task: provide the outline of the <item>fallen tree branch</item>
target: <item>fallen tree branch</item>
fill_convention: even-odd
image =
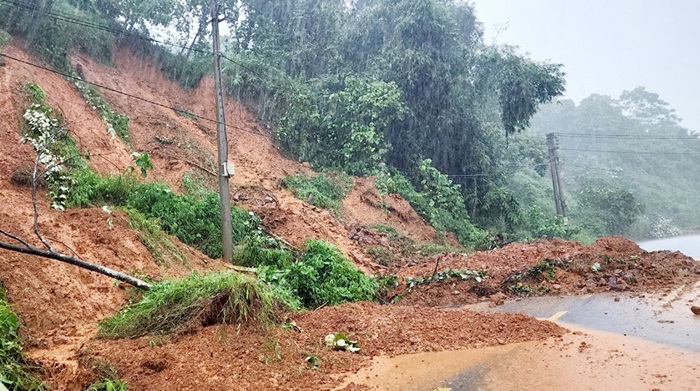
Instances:
[[[106,267],[83,260],[74,256],[70,256],[54,251],[44,250],[33,246],[21,241],[25,246],[20,246],[0,241],[0,248],[22,253],[56,260],[87,269],[91,271],[105,275],[129,284],[137,288],[145,290],[149,290],[153,287],[144,281]],[[3,232],[7,236],[13,237],[8,234]]]

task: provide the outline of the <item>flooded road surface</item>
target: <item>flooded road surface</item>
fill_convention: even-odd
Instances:
[[[561,323],[572,331],[559,338],[474,350],[430,353],[376,358],[373,366],[362,370],[347,381],[366,385],[376,390],[399,391],[463,390],[468,391],[549,391],[572,390],[635,390],[692,391],[700,390],[700,354],[628,336],[588,329]]]
[[[547,391],[570,390],[700,390],[700,317],[690,311],[690,305],[700,305],[700,284],[653,295],[604,294],[584,296],[529,298],[507,302],[501,306],[494,307],[485,303],[468,307],[475,310],[502,312],[523,312],[532,316],[553,321],[572,331],[559,338],[473,350],[451,351],[375,358],[373,366],[364,369],[347,381],[366,385],[379,390],[468,390],[489,391],[528,390]]]
[[[694,315],[690,309],[693,305],[700,306],[700,283],[693,286],[680,288],[663,293],[631,296],[624,294],[600,294],[583,296],[543,297],[528,298],[506,302],[502,306],[492,307],[483,303],[468,308],[483,311],[505,312],[516,313],[521,312],[540,319],[558,320],[565,323],[575,324],[583,327],[643,338],[655,342],[673,345],[680,348],[700,353],[700,316]]]

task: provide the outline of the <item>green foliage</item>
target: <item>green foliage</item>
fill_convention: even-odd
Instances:
[[[613,185],[609,187],[602,183],[594,181],[588,181],[583,186],[578,194],[578,200],[581,204],[586,205],[585,209],[579,210],[578,214],[574,214],[590,231],[600,236],[619,235],[627,234],[632,225],[644,211],[644,207],[640,204],[629,190]]]
[[[439,231],[454,233],[459,241],[466,246],[473,246],[484,240],[486,233],[473,226],[465,205],[463,196],[460,191],[460,186],[454,183],[445,175],[432,166],[429,158],[422,162],[419,170],[420,174],[422,191],[418,191],[406,177],[398,173],[386,174],[377,177],[377,186],[380,192],[387,194],[395,193],[399,194],[409,202],[413,208],[435,228]]]
[[[34,368],[29,365],[24,355],[22,345],[22,340],[19,335],[19,330],[21,326],[19,318],[12,310],[11,306],[7,301],[5,289],[0,284],[0,369],[0,385],[4,385],[10,390],[45,390],[46,388],[40,380],[30,373]]]
[[[545,213],[541,208],[534,206],[527,209],[525,213],[523,228],[528,232],[529,236],[521,239],[534,239],[542,237],[552,238],[575,239],[581,232],[581,228],[565,223],[563,217]]]
[[[150,159],[150,155],[146,153],[142,153],[134,152],[132,156],[135,162],[136,166],[140,168],[140,174],[144,179],[147,175],[147,170],[152,170],[153,166]]]
[[[101,94],[97,91],[96,87],[81,80],[76,80],[74,84],[83,97],[90,106],[97,111],[102,119],[108,125],[108,131],[113,137],[117,135],[128,145],[130,145],[129,130],[129,117],[125,115],[116,113],[109,105]]]
[[[23,133],[22,143],[30,143],[34,148],[37,154],[37,160],[39,164],[36,168],[36,175],[43,178],[49,189],[48,196],[52,199],[51,208],[62,210],[66,207],[67,192],[70,186],[70,181],[67,175],[68,167],[85,167],[86,165],[77,149],[76,143],[70,136],[67,129],[62,125],[62,118],[45,103],[46,95],[42,88],[34,83],[30,83],[25,86],[25,90],[33,102],[25,111],[23,115],[22,133]],[[35,174],[32,169],[32,179]]]
[[[305,246],[306,251],[301,259],[297,262],[292,264],[286,277],[289,285],[302,299],[303,304],[308,308],[314,308],[324,305],[335,305],[350,301],[372,300],[374,296],[376,287],[372,280],[352,265],[337,248],[324,242],[315,240],[308,240]]]
[[[134,210],[127,210],[129,214],[129,222],[131,227],[139,232],[139,239],[148,249],[153,256],[157,264],[161,265],[170,263],[174,261],[181,264],[186,264],[187,258],[169,238],[162,230],[158,221],[154,219],[149,219],[141,213]]]
[[[307,308],[317,308],[323,305],[336,305],[346,302],[369,300],[374,298],[376,290],[376,283],[370,278],[353,266],[338,249],[331,245],[319,240],[308,240],[305,245],[305,251],[296,262],[289,264],[283,269],[264,269],[260,277],[271,283],[278,285],[281,291],[286,291],[288,296],[296,297],[300,305]]]
[[[122,380],[116,379],[117,380],[109,379],[105,379],[92,383],[85,391],[128,391],[127,383]]]
[[[429,284],[433,282],[439,282],[450,279],[459,279],[463,281],[473,280],[480,284],[486,276],[486,272],[478,270],[456,269],[446,269],[437,272],[429,277],[421,277],[415,278],[409,277],[405,278],[407,285],[407,291],[410,291],[418,285],[425,284]]]
[[[269,288],[250,277],[234,272],[223,272],[200,275],[194,273],[187,278],[155,284],[152,290],[148,291],[140,301],[129,305],[117,314],[99,323],[101,337],[116,338],[122,337],[133,338],[152,333],[165,333],[185,331],[189,328],[217,324],[241,324],[246,323],[267,325],[275,320],[275,300]]]
[[[342,206],[342,201],[345,197],[347,193],[352,187],[352,179],[344,174],[336,172],[327,172],[315,176],[311,176],[304,174],[299,174],[288,176],[282,179],[283,186],[292,190],[296,197],[320,207],[332,210],[336,212],[340,210]]]
[[[12,42],[12,38],[8,33],[1,29],[0,30],[0,49]]]
[[[201,199],[176,194],[165,185],[151,182],[141,183],[134,175],[110,175],[102,177],[89,170],[74,170],[71,174],[71,179],[74,184],[67,192],[67,206],[109,205],[122,206],[134,209],[150,219],[156,219],[164,231],[179,238],[182,242],[194,247],[213,258],[220,258],[222,252],[219,199],[217,194],[210,194]],[[233,232],[234,243],[242,243],[249,237],[262,234],[258,219],[254,215],[234,206],[232,210]]]

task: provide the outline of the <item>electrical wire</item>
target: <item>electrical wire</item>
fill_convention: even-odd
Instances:
[[[60,72],[41,65],[37,64],[14,57],[0,52],[0,56],[49,72],[60,75],[66,78],[82,82],[121,95],[156,106],[169,109],[178,112],[182,112],[182,110],[174,107],[131,94],[96,83],[83,80],[78,77]],[[251,131],[247,129],[228,124],[226,124],[225,127],[246,132],[265,138],[268,142],[272,143],[268,136],[258,132]],[[192,117],[205,121],[219,125],[219,121],[206,117],[192,113]]]

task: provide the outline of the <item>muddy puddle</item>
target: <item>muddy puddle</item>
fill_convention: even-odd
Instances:
[[[376,357],[372,366],[364,369],[346,380],[346,384],[352,382],[380,390],[434,390],[439,389],[493,391],[522,390],[603,390],[608,389],[631,390],[700,390],[700,353],[660,344],[629,336],[582,328],[578,326],[560,323],[573,332],[558,338],[482,349],[416,354],[393,357]]]

